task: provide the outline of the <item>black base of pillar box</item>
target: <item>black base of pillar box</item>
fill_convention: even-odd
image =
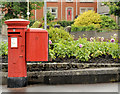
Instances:
[[[16,88],[23,87],[27,86],[27,77],[8,77],[7,87],[10,88]]]

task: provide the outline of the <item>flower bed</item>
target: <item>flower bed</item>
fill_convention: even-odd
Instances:
[[[120,51],[119,47],[120,48],[117,42],[118,42],[116,38],[117,38],[117,36],[115,33],[110,40],[107,40],[107,42],[104,42],[104,37],[95,38],[91,37],[89,42],[87,39],[88,38],[81,38],[81,37],[77,40],[75,41],[61,40],[57,43],[51,43],[50,48],[50,54],[53,59],[53,61],[64,62],[66,62],[87,63],[85,62],[90,63],[98,63],[102,62],[103,63],[108,63],[106,62],[111,63],[120,62]]]
[[[49,33],[49,52],[49,57],[51,57],[53,62],[65,62],[86,63],[119,63],[120,61],[120,48],[118,44],[117,35],[118,34],[114,34],[110,40],[106,40],[108,41],[104,42],[104,37],[95,38],[93,37],[90,38],[90,41],[88,41],[88,39],[84,37],[82,39],[81,37],[77,40],[73,40],[73,38],[69,33],[65,31],[61,28],[60,29],[56,28],[52,28],[48,31]],[[3,43],[3,41],[0,45],[1,52],[0,55],[4,55],[3,56],[8,54],[8,48],[7,43]],[[5,63],[4,61],[3,63]]]

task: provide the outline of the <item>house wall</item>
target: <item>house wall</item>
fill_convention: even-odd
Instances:
[[[94,1],[96,2],[91,2],[85,3],[87,2],[81,2],[78,0],[77,0],[78,2],[77,3],[77,14],[76,12],[76,0],[73,0],[73,2],[67,2],[63,1],[62,4],[62,12],[61,9],[61,2],[47,2],[47,7],[57,7],[58,9],[57,15],[59,16],[54,20],[66,20],[67,16],[65,15],[67,15],[66,11],[67,7],[71,7],[73,9],[72,16],[73,14],[73,19],[71,20],[75,20],[74,19],[76,15],[76,14],[79,15],[80,13],[80,7],[93,7],[96,13],[97,11],[97,4],[96,0]],[[44,11],[43,6],[42,8],[38,10],[37,8],[36,14],[36,18],[37,20],[41,20],[44,15]],[[33,19],[35,19],[35,16],[34,16],[30,17]],[[32,11],[34,15],[35,15],[35,10]],[[61,11],[62,13],[62,18],[61,15]]]

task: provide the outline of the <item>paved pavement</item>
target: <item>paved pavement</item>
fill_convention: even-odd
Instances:
[[[7,88],[7,87],[6,85],[2,86],[2,92],[118,92],[118,83],[101,83],[103,84],[99,83],[101,84],[77,84],[63,85],[29,85],[28,87],[13,89]]]
[[[8,40],[7,36],[4,36],[0,34],[0,43],[2,41],[7,42]]]

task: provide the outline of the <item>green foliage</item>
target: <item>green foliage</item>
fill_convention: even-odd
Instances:
[[[120,1],[118,0],[114,1],[116,2],[105,2],[106,5],[109,6],[110,12],[108,13],[113,14],[116,16],[119,16],[120,18]]]
[[[15,18],[21,18],[19,17],[26,19],[27,19],[27,2],[2,2],[2,4],[4,7],[3,6],[2,11],[4,11],[6,13],[3,19],[4,20]],[[29,6],[30,16],[34,15],[30,12],[34,9],[40,9],[42,7],[44,3],[42,2],[28,2],[30,3]],[[35,6],[36,3],[36,8]]]
[[[35,23],[35,20],[30,20],[29,28],[30,27]]]
[[[63,40],[72,41],[73,39],[73,38],[69,33],[64,30],[62,29],[64,28],[57,29],[59,28],[50,28],[48,31],[50,40],[54,43],[56,43],[63,39]]]
[[[96,29],[94,25],[82,26],[78,26],[72,25],[71,28],[71,32],[82,31],[92,31],[97,29],[97,27]]]
[[[0,45],[0,56],[5,55],[9,54],[8,53],[8,43],[6,42],[1,42]]]
[[[49,27],[54,27],[55,24],[56,26],[57,22],[51,22],[49,23],[48,24]]]
[[[0,28],[2,28],[2,20],[0,18]]]
[[[101,27],[100,26],[101,19],[99,14],[97,13],[94,12],[96,11],[91,11],[93,10],[85,12],[84,13],[77,17],[77,19],[75,19],[74,25],[77,26],[86,26],[93,25],[97,28]]]
[[[118,29],[118,25],[116,23],[111,17],[103,15],[101,15],[101,18],[102,22],[100,23],[101,27],[101,28],[106,29]]]
[[[109,55],[113,56],[111,57],[115,59],[118,58],[116,59],[120,58],[120,51],[117,43],[115,41],[114,43],[108,42],[110,43],[106,42],[100,42],[95,40],[92,42],[87,41],[87,38],[79,38],[79,40],[75,41],[70,41],[62,40],[58,43],[54,43],[51,45],[54,45],[53,49],[51,49],[52,51],[52,55],[55,55],[53,56],[54,58],[52,59],[59,58],[64,59],[66,58],[77,57],[75,58],[81,61],[88,61],[89,59],[98,57],[104,55]],[[84,46],[80,48],[79,45],[79,44],[81,44]]]
[[[47,23],[49,23],[55,19],[55,18],[48,10],[47,15]],[[43,20],[44,22],[44,17],[42,18]]]
[[[117,59],[119,58],[120,60],[120,45],[119,47],[118,43],[114,42],[115,43],[107,42],[101,42],[94,40],[90,42],[86,40],[88,39],[86,38],[79,38],[79,40],[75,41],[70,41],[62,39],[57,43],[53,43],[48,46],[50,46],[49,49],[50,56],[54,59],[57,58],[65,59],[66,58],[76,57],[76,59],[78,59],[80,61],[88,61],[89,59],[98,57],[104,55],[111,55],[113,59]],[[2,42],[0,44],[0,56],[3,55],[7,55],[8,53],[8,43]],[[79,44],[82,44],[83,45],[80,49]]]
[[[32,28],[39,28],[39,27],[41,23],[40,21],[35,21],[31,27]]]
[[[61,24],[59,25],[63,27],[71,26],[74,22],[75,21],[57,21],[57,24]]]

